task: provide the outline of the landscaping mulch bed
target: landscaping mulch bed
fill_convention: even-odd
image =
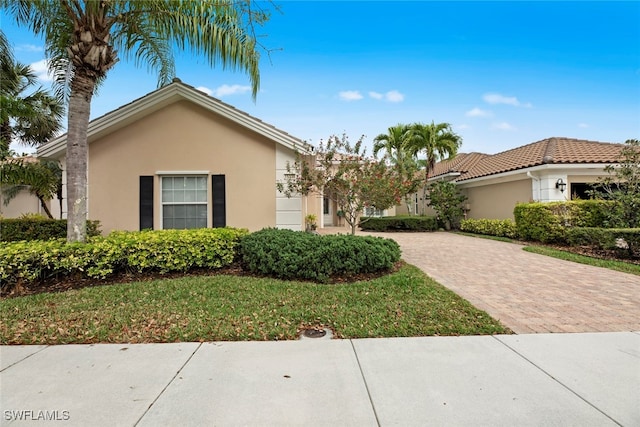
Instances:
[[[626,251],[622,250],[609,250],[601,249],[585,246],[567,246],[546,244],[546,246],[565,251],[598,259],[613,261],[621,261],[637,265],[640,265],[640,257],[636,256],[632,258],[628,257]]]

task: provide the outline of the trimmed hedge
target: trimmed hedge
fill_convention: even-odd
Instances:
[[[214,229],[168,230],[129,232],[114,232],[106,237],[93,237],[86,244],[68,243],[62,239],[45,241],[24,241],[0,244],[0,282],[3,288],[8,288],[19,282],[28,283],[54,276],[76,275],[89,278],[105,278],[120,271],[157,271],[163,273],[173,271],[186,271],[192,268],[220,268],[234,262],[240,238],[248,233],[246,229],[216,228]]]
[[[332,275],[353,275],[388,270],[400,259],[400,248],[395,241],[378,237],[345,235],[327,235],[323,236],[310,233],[268,228],[243,237],[240,243],[240,257],[244,269],[254,273],[284,279],[300,279],[327,282]]]
[[[516,224],[510,219],[498,220],[500,219],[466,219],[461,221],[460,230],[462,231],[479,234],[503,237],[512,238],[517,238]]]
[[[67,234],[67,220],[61,219],[19,218],[21,219],[0,219],[0,241],[8,242],[15,241],[48,240],[62,238],[66,238]],[[87,220],[87,235],[91,237],[100,235],[99,227],[100,227],[99,221]]]
[[[607,220],[607,212],[611,207],[611,201],[595,200],[578,200],[569,202],[523,203],[516,205],[514,214],[518,236],[525,240],[538,241],[545,243],[566,243],[566,232],[569,227],[604,227]]]
[[[640,229],[589,228],[585,227],[573,227],[567,231],[567,239],[570,245],[575,246],[588,246],[600,249],[614,250],[627,250],[630,256],[634,256],[640,249]]]
[[[360,217],[359,226],[363,231],[434,231],[438,229],[437,217],[421,216],[394,216],[392,217]]]

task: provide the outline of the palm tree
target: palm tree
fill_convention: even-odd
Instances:
[[[91,100],[98,84],[106,78],[107,73],[118,61],[119,53],[126,58],[132,57],[138,65],[145,65],[158,72],[160,86],[169,83],[175,74],[172,46],[203,54],[211,66],[218,65],[246,71],[251,79],[254,99],[259,88],[259,61],[254,24],[263,24],[268,18],[265,12],[252,10],[250,0],[207,0],[189,1],[167,0],[39,0],[0,0],[0,5],[22,25],[28,26],[36,35],[44,36],[46,53],[57,76],[67,84],[69,96],[66,157],[67,189],[68,241],[84,242],[86,238],[87,201],[87,136]]]
[[[433,122],[429,124],[416,123],[411,126],[409,146],[414,156],[425,154],[425,185],[423,191],[423,209],[425,208],[427,192],[427,187],[429,176],[437,161],[442,159],[454,157],[462,142],[462,138],[453,131],[449,123],[442,123],[436,124]]]
[[[61,101],[41,88],[39,88],[29,93],[29,89],[37,83],[37,77],[31,67],[14,61],[13,55],[5,35],[0,30],[0,160],[6,158],[9,154],[9,145],[14,141],[33,146],[43,143],[53,136],[60,130],[64,107]]]
[[[49,218],[54,219],[46,203],[58,195],[61,189],[61,178],[62,172],[58,162],[44,159],[37,161],[32,161],[27,158],[13,158],[0,163],[0,181],[4,198],[4,204],[6,205],[23,190],[27,190],[33,195],[37,197],[41,206]]]
[[[373,153],[375,157],[383,148],[392,160],[396,163],[404,156],[406,144],[408,140],[409,134],[410,126],[403,124],[398,124],[395,126],[389,127],[386,134],[380,134],[374,138]]]
[[[413,182],[417,166],[409,146],[411,135],[411,126],[404,124],[399,124],[388,128],[387,134],[380,134],[374,138],[373,153],[375,157],[381,150],[385,151],[387,157],[395,168],[400,181],[409,183]],[[409,194],[415,192],[415,188],[409,188],[413,185],[408,185],[406,189],[407,193],[403,195],[409,214],[411,214],[411,205]]]

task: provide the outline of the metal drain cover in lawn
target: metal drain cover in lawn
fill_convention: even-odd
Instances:
[[[319,329],[312,328],[308,329],[305,329],[299,336],[303,339],[312,338],[310,339],[325,338],[330,338],[333,336],[332,332],[328,329]]]

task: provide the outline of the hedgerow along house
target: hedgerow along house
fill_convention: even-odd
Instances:
[[[115,230],[126,230],[231,226],[248,228],[253,231],[267,226],[303,230],[305,214],[320,210],[313,205],[310,209],[302,196],[288,198],[277,191],[276,182],[284,179],[287,162],[294,163],[297,151],[308,154],[310,147],[301,140],[175,79],[172,83],[91,121],[88,130],[88,219],[101,221],[103,234]],[[58,159],[65,169],[66,134],[52,140],[38,149],[37,156]],[[66,176],[62,187],[66,192]]]
[[[553,137],[491,155],[480,153],[462,153],[451,159],[437,163],[428,181],[447,180],[455,182],[462,193],[468,197],[465,208],[467,217],[478,219],[513,219],[513,211],[517,203],[563,201],[580,198],[585,199],[589,198],[587,191],[602,177],[607,175],[604,169],[607,165],[619,163],[620,152],[625,144],[618,144],[567,138]],[[397,207],[398,213],[406,213],[406,207]]]

